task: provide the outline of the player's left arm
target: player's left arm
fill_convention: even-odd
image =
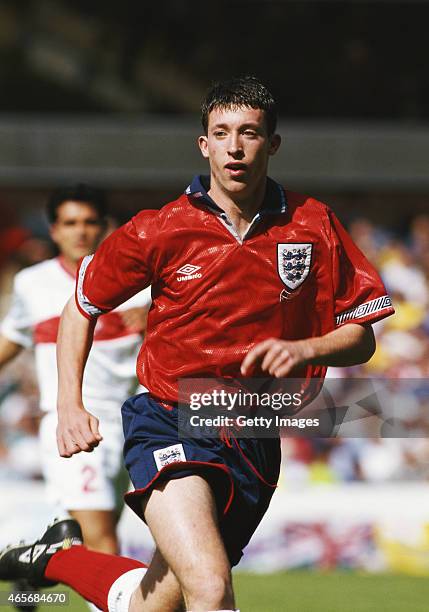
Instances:
[[[270,338],[255,345],[247,354],[241,365],[241,373],[245,376],[250,374],[257,365],[268,375],[278,378],[287,376],[295,368],[306,365],[319,365],[341,367],[345,367],[363,363],[369,360],[374,353],[376,344],[371,324],[363,324],[351,323],[342,326],[322,336],[295,341],[289,341],[276,338]]]

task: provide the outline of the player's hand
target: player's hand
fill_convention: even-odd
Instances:
[[[258,365],[262,371],[276,378],[280,378],[286,376],[295,368],[307,364],[313,355],[312,348],[310,342],[305,340],[293,341],[287,341],[275,338],[270,338],[257,344],[248,352],[241,365],[241,372],[243,376],[250,375]]]
[[[102,438],[98,428],[99,424],[98,419],[83,408],[72,410],[68,410],[63,414],[59,413],[57,429],[57,443],[60,456],[67,458],[82,451],[91,452],[100,442]]]
[[[142,307],[135,307],[122,311],[118,311],[122,319],[123,323],[131,332],[136,333],[145,334],[147,324],[148,308]]]

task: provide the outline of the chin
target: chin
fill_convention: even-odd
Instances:
[[[87,249],[83,250],[79,250],[72,254],[72,259],[76,262],[78,262],[84,257],[91,253],[92,252]]]
[[[225,190],[230,192],[233,193],[238,193],[243,192],[243,191],[248,189],[249,186],[248,186],[247,182],[242,181],[238,180],[229,180],[224,186]]]

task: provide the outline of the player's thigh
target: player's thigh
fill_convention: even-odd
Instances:
[[[210,486],[205,479],[198,475],[192,475],[161,483],[151,491],[145,501],[144,516],[158,547],[166,561],[178,578],[182,586],[194,575],[215,575],[223,577],[228,582],[230,578],[230,565],[219,530],[215,500]]]
[[[106,430],[106,444],[104,449],[101,445],[91,453],[80,453],[68,459],[60,457],[56,446],[56,430],[57,418],[55,413],[49,413],[42,418],[39,434],[43,473],[47,486],[48,499],[52,503],[65,510],[90,510],[117,511],[118,501],[117,481],[119,473],[123,470],[121,458],[121,444],[120,431]],[[127,483],[125,480],[121,493],[125,492]]]

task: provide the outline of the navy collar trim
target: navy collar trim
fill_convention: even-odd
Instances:
[[[286,194],[284,189],[280,184],[267,177],[267,184],[265,196],[262,206],[258,214],[261,216],[268,214],[277,214],[286,213],[288,207]],[[185,191],[186,194],[198,199],[203,202],[216,213],[225,215],[225,211],[217,205],[211,197],[207,193],[210,187],[210,176],[196,175]]]

